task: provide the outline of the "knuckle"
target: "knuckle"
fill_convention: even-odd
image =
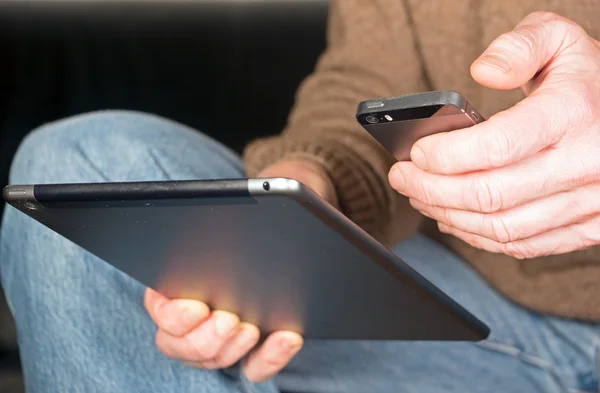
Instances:
[[[558,28],[562,30],[578,30],[583,28],[575,22],[559,14],[553,12],[547,11],[535,11],[528,15],[525,19],[531,19],[536,21],[529,26],[540,25],[542,28],[551,32],[555,29]]]
[[[535,53],[536,43],[536,31],[534,26],[528,25],[522,25],[506,35],[507,40],[513,47],[516,53],[526,56],[530,56]]]
[[[574,21],[570,19],[554,13],[549,13],[548,18],[545,23],[550,30],[556,29],[563,32],[564,36],[571,38],[571,40],[565,41],[566,44],[574,41],[584,36],[587,36],[587,33],[583,27]]]
[[[548,11],[537,11],[530,14],[526,19],[531,19],[535,21],[532,25],[538,24],[541,28],[545,30],[550,34],[558,34],[564,38],[563,44],[567,44],[574,41],[583,36],[587,36],[587,33],[583,27],[574,21],[559,14]]]
[[[495,167],[501,167],[509,164],[512,160],[513,156],[518,153],[518,144],[516,140],[510,136],[508,132],[499,130],[494,133],[491,140],[485,139],[484,144],[487,158],[488,158],[490,166]]]
[[[540,10],[542,11],[536,11],[532,12],[525,18],[530,19],[538,20],[544,22],[555,19],[562,18],[557,14],[553,12]]]
[[[454,163],[456,162],[455,151],[447,149],[446,145],[442,145],[435,149],[433,154],[431,154],[431,161],[437,163],[438,169],[441,173],[452,173],[455,166]]]
[[[473,191],[474,201],[466,201],[471,205],[475,204],[475,208],[478,212],[485,213],[493,213],[503,209],[503,203],[501,193],[496,188],[492,186],[488,180],[482,178],[474,181],[473,188],[472,186]]]
[[[491,45],[502,50],[507,51],[511,54],[527,60],[535,53],[535,32],[533,26],[529,25],[521,25],[510,31],[499,36]]]
[[[520,260],[529,259],[536,257],[537,253],[525,242],[512,242],[505,244],[503,248],[503,252],[508,255]]]
[[[454,227],[456,226],[456,223],[455,216],[452,210],[450,209],[443,208],[441,213],[442,215],[443,221],[447,226]]]
[[[467,243],[472,246],[478,249],[485,249],[485,245],[484,244],[479,237],[475,236],[466,236],[461,235],[459,238]]]
[[[435,201],[433,189],[432,184],[428,181],[422,178],[418,180],[418,188],[419,198],[422,202],[426,204],[435,206]]]
[[[599,245],[600,243],[600,224],[600,217],[596,217],[585,224],[577,226],[575,228],[576,237],[582,239],[582,248],[587,248]]]
[[[494,252],[494,248],[488,243],[484,241],[484,238],[480,236],[476,236],[469,234],[453,234],[468,244],[475,248],[492,252]]]
[[[506,222],[504,218],[500,216],[497,216],[490,219],[489,220],[492,235],[495,240],[501,243],[509,243],[515,240],[516,237]]]

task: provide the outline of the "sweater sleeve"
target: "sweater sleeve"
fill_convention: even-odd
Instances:
[[[425,87],[422,76],[422,65],[416,50],[408,12],[402,0],[333,0],[330,7],[327,44],[327,48],[320,58],[313,73],[300,85],[286,128],[279,136],[254,141],[245,149],[244,158],[248,175],[253,176],[278,160],[302,157],[313,159],[324,165],[336,187],[342,211],[365,230],[377,236],[398,212],[398,194],[388,185],[387,174],[394,160],[355,120],[356,107],[361,100],[423,91]]]

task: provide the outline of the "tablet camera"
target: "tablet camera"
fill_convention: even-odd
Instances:
[[[264,182],[262,186],[263,186],[263,188],[265,191],[269,191],[270,190],[270,186],[269,182]]]

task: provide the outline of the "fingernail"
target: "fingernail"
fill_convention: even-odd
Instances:
[[[252,342],[254,342],[259,339],[260,333],[256,327],[246,322],[241,323],[239,328],[240,330],[241,340],[242,344],[246,344]]]
[[[221,314],[216,317],[215,325],[216,323],[216,331],[218,335],[222,337],[226,337],[230,335],[237,327],[239,323],[239,320],[231,314]]]
[[[485,53],[476,61],[484,65],[496,68],[507,74],[511,71],[511,65],[509,61],[503,56],[493,52],[489,53]]]
[[[204,312],[198,307],[196,307],[188,305],[183,305],[182,308],[183,319],[185,323],[189,324],[193,324],[198,322],[203,318],[205,317]]]
[[[241,345],[245,345],[255,341],[256,340],[256,336],[244,331],[242,331],[240,340],[241,344]]]
[[[421,202],[415,199],[411,198],[409,198],[409,202],[413,208],[417,210],[421,210],[423,209],[425,205]]]
[[[288,339],[282,339],[279,343],[280,348],[284,351],[289,353],[297,351],[300,347],[301,347],[302,343],[301,341],[287,338]]]
[[[399,168],[395,166],[392,170],[391,177],[392,186],[398,191],[400,192],[404,190],[405,188],[405,181],[404,176],[402,172]]]
[[[441,232],[445,233],[449,233],[450,231],[450,227],[442,223],[438,223],[438,227]]]
[[[433,218],[425,211],[426,205],[419,201],[412,198],[410,198],[409,201],[412,207],[418,211],[421,214],[429,218]]]
[[[428,213],[422,210],[419,210],[419,213],[426,217],[429,217],[427,218],[433,219],[433,217]]]
[[[419,147],[416,147],[412,149],[410,156],[412,161],[416,166],[422,170],[427,170],[428,168],[427,162],[425,156],[423,152]]]

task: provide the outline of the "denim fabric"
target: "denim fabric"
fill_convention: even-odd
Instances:
[[[163,356],[154,345],[155,327],[142,305],[144,286],[10,207],[5,211],[0,238],[0,278],[16,320],[27,388],[29,392],[305,392],[504,392],[597,392],[600,326],[540,315],[523,309],[507,301],[450,251],[422,236],[416,236],[397,246],[394,251],[431,281],[492,327],[491,338],[481,343],[330,341],[308,340],[300,353],[280,375],[267,383],[254,384],[245,379],[237,367],[217,372],[190,368]],[[176,123],[153,116],[130,112],[108,111],[83,115],[47,125],[31,134],[18,151],[11,173],[11,183],[83,182],[229,178],[244,176],[240,158],[210,138]]]

